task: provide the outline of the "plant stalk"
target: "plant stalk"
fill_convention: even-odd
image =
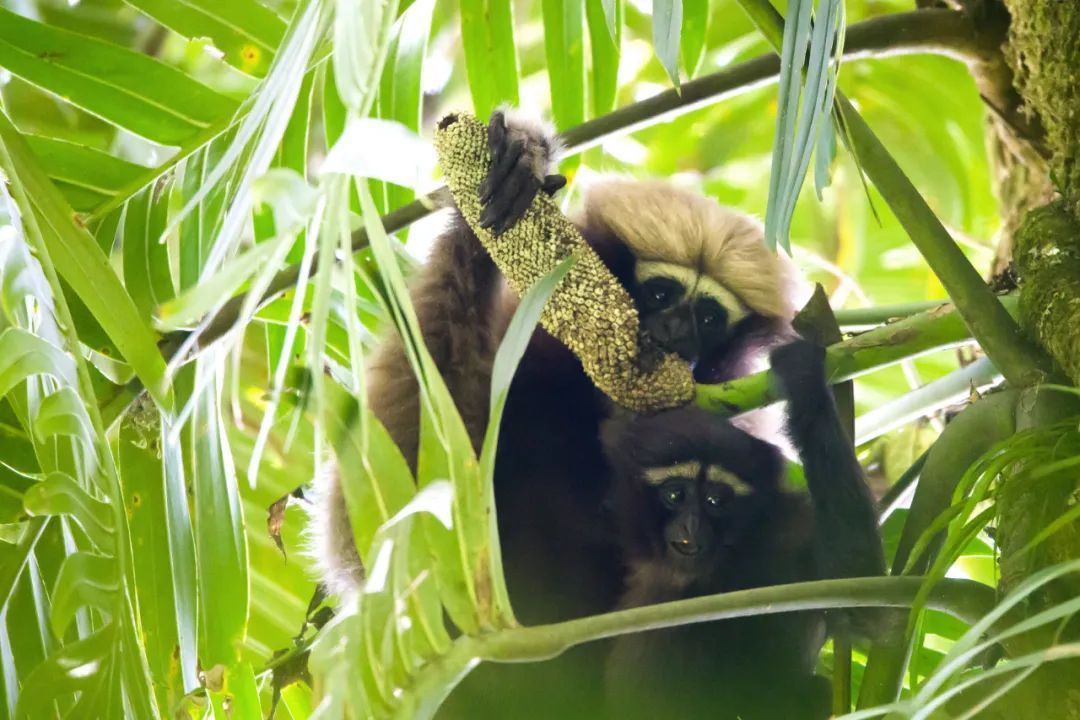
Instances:
[[[945,303],[933,309],[847,339],[828,348],[826,359],[826,371],[831,385],[857,377],[880,367],[935,350],[956,346],[970,339],[971,335],[953,304]],[[696,403],[712,413],[729,416],[755,409],[779,400],[767,370],[715,385],[698,385]],[[1010,312],[1016,312],[1017,297],[1007,296],[1001,299]]]

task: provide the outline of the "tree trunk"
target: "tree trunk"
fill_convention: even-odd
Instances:
[[[1080,2],[1069,0],[1004,0],[1012,17],[1004,51],[1028,115],[1044,129],[1040,148],[1048,166],[1049,176],[1040,173],[1042,162],[1015,163],[1015,154],[998,167],[1004,170],[999,188],[1007,242],[1016,218],[1024,217],[1009,248],[1021,287],[1021,324],[1051,356],[1072,384],[1080,385],[1080,165]],[[1029,477],[1003,478],[999,501],[998,543],[1001,556],[1001,588],[1006,593],[1038,569],[1080,557],[1080,523],[1072,522],[1031,550],[1021,551],[1045,528],[1075,505],[1080,487],[1075,471],[1070,474],[1059,473],[1033,483]],[[1046,664],[1000,700],[985,716],[1024,720],[1080,720],[1080,662],[1062,661]],[[1051,392],[1030,390],[1029,401],[1017,404],[1017,428],[1036,426],[1055,433],[1048,425],[1077,412],[1071,397]],[[1032,596],[1025,607],[1032,613],[1075,597],[1080,590],[1080,580],[1067,576]],[[1014,656],[1036,651],[1054,642],[1052,627],[1013,638],[1006,649]],[[1029,211],[1035,200],[1046,195],[1049,188],[1056,188],[1062,198]],[[1059,642],[1076,641],[1080,635],[1076,620],[1055,639]],[[1076,432],[1074,423],[1060,432]]]

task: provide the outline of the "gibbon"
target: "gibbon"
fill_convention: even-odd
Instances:
[[[873,502],[825,381],[823,349],[801,340],[774,351],[772,365],[787,403],[788,429],[804,465],[809,494],[783,489],[784,462],[777,448],[700,409],[690,407],[604,424],[604,446],[614,471],[612,509],[627,569],[626,587],[619,606],[634,607],[686,598],[808,580],[884,574],[884,561]],[[718,621],[622,636],[614,641],[606,669],[607,717],[631,720],[665,717],[729,720],[823,720],[831,715],[830,682],[815,674],[816,659],[825,638],[825,621],[821,612],[796,612]]]
[[[610,179],[589,187],[574,221],[582,235],[635,300],[643,327],[664,350],[677,353],[692,365],[697,382],[717,383],[744,374],[762,360],[765,349],[788,337],[797,283],[788,263],[765,246],[761,225],[750,217],[668,182]],[[610,402],[595,389],[575,355],[541,328],[536,329],[512,383],[499,434],[494,487],[504,570],[516,618],[526,626],[569,619],[614,609],[622,588],[622,560],[606,509],[609,470],[600,442],[600,424],[613,413]],[[518,302],[474,233],[456,210],[411,285],[411,297],[425,342],[446,383],[477,450],[485,434],[493,358]],[[482,190],[482,224],[498,234],[518,220],[538,192],[554,193],[565,181],[553,173],[559,148],[553,131],[518,111],[495,112],[488,126],[493,162]],[[366,368],[369,405],[415,470],[420,414],[418,388],[399,336],[391,333],[382,342]],[[364,577],[338,479],[332,471],[318,480],[309,531],[323,585],[334,594],[354,592]],[[501,673],[496,685],[516,717],[578,716],[600,701],[599,678],[586,672],[559,672],[559,692],[546,692],[545,662],[517,673]],[[493,717],[509,717],[492,694],[486,665],[473,672],[464,685],[480,689],[472,699],[493,708]],[[577,649],[559,662],[581,660],[580,669],[603,665],[599,647]],[[462,717],[481,718],[475,704],[462,700]]]

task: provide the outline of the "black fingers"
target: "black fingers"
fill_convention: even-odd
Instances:
[[[492,152],[493,159],[486,178],[481,184],[480,188],[481,202],[485,204],[490,203],[495,194],[503,194],[502,188],[508,181],[514,177],[514,171],[522,158],[524,147],[521,142],[513,142]]]
[[[549,196],[565,185],[565,177],[551,174],[542,180],[537,177],[535,168],[537,152],[540,148],[531,146],[533,142],[544,142],[515,136],[507,128],[504,113],[494,112],[488,126],[488,142],[491,155],[491,164],[487,174],[479,189],[482,208],[479,220],[480,227],[490,230],[494,235],[500,235],[517,222],[525,214],[538,192],[544,190]]]

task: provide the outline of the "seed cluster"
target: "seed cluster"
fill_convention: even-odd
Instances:
[[[435,144],[446,180],[459,210],[516,293],[520,295],[572,254],[578,257],[541,313],[541,325],[574,352],[597,387],[618,404],[636,412],[648,412],[685,404],[693,398],[695,387],[689,367],[676,356],[661,353],[640,330],[638,314],[632,299],[552,199],[540,192],[520,221],[497,238],[478,224],[481,208],[478,191],[491,161],[485,126],[474,117],[458,113],[456,121],[444,122],[436,132]]]

